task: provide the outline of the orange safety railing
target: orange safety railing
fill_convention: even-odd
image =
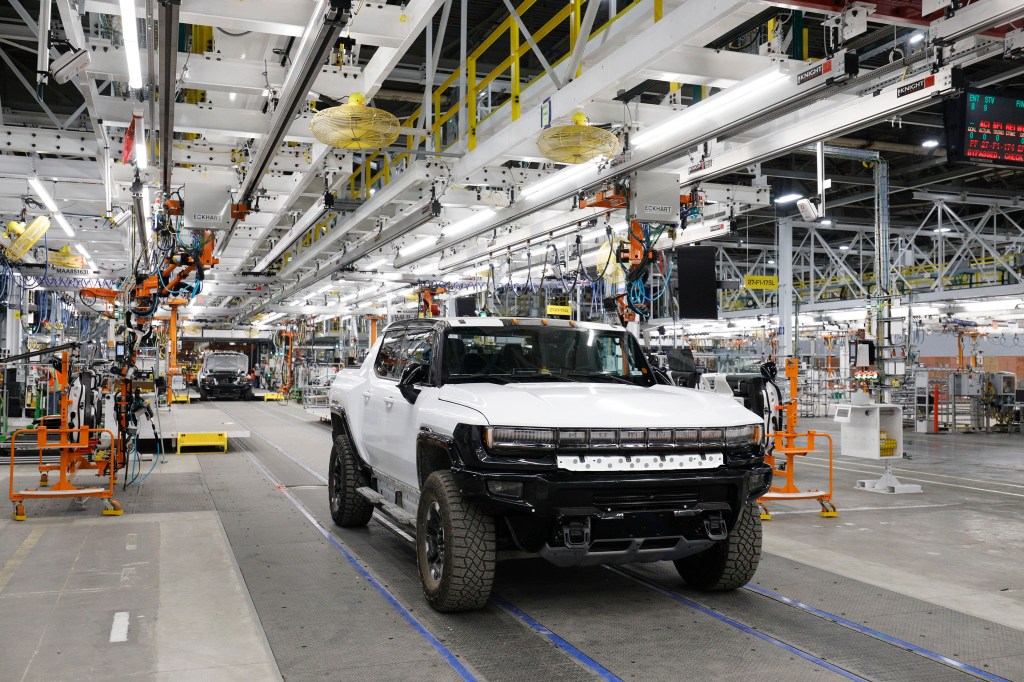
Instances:
[[[84,426],[79,428],[66,428],[50,429],[43,427],[15,431],[11,436],[10,456],[9,496],[14,506],[14,520],[24,520],[26,516],[23,502],[27,499],[69,497],[77,498],[98,497],[104,500],[103,515],[120,515],[122,511],[120,506],[113,498],[119,461],[117,454],[117,441],[111,431]],[[21,434],[35,434],[35,445],[38,451],[39,488],[15,490],[15,451]],[[88,487],[74,486],[73,479],[80,470],[95,470],[98,476],[107,478],[107,484]],[[97,457],[101,434],[109,435],[109,449],[106,458]],[[59,452],[59,464],[43,463],[44,452]],[[49,485],[48,473],[57,470],[59,478],[55,484]]]

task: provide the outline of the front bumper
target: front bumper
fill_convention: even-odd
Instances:
[[[452,471],[463,495],[472,499],[490,513],[549,516],[570,510],[591,515],[612,515],[637,512],[682,511],[693,509],[700,505],[723,504],[735,509],[743,503],[755,500],[766,492],[771,482],[772,468],[764,464],[756,464],[746,469],[722,467],[712,470],[661,472],[657,474],[614,473],[591,475],[563,471],[525,472],[504,472],[456,467]],[[522,495],[517,497],[494,493],[488,483],[493,482],[522,483]]]
[[[247,384],[217,384],[213,385],[200,383],[200,389],[202,393],[212,398],[242,398],[247,394],[251,387]]]
[[[536,473],[480,471],[457,467],[452,471],[463,495],[481,507],[485,512],[502,518],[514,545],[523,551],[535,552],[556,565],[569,566],[673,560],[701,552],[727,536],[749,504],[769,489],[772,471],[768,465],[757,464],[745,469],[726,468],[704,471],[663,472],[656,475],[632,474],[585,475],[559,471]],[[517,497],[495,493],[491,482],[522,483],[522,493]]]

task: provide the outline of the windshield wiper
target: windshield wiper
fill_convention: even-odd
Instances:
[[[579,377],[589,379],[594,379],[598,380],[603,379],[635,386],[639,385],[633,381],[619,376],[596,372],[583,372],[575,371],[573,372],[564,372],[562,376],[575,377]]]
[[[514,370],[511,375],[511,380],[516,381],[523,379],[530,380],[547,380],[564,382],[568,382],[572,380],[565,377],[545,372],[526,370]]]
[[[482,374],[478,375],[452,375],[447,378],[447,383],[468,383],[479,382],[492,383],[500,385],[505,385],[509,383],[508,379],[494,375],[488,374]]]

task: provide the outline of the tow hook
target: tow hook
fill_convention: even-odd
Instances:
[[[708,538],[711,540],[718,541],[726,539],[728,535],[728,529],[725,520],[720,512],[705,516],[704,521],[705,530]]]
[[[564,543],[567,548],[580,549],[584,549],[589,547],[591,543],[591,525],[589,517],[573,517],[563,519],[562,524]]]

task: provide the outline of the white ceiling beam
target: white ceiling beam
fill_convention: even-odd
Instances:
[[[267,86],[279,90],[285,79],[285,68],[275,63],[270,64],[250,59],[232,59],[213,53],[200,54],[178,53],[176,78],[180,80],[187,65],[188,77],[183,86],[195,89],[234,92],[245,95],[261,95]],[[311,91],[336,99],[346,97],[353,92],[361,92],[363,88],[362,75],[357,68],[323,65]],[[112,45],[107,41],[90,41],[92,61],[86,71],[92,78],[127,81],[127,61],[122,47]]]
[[[380,89],[384,81],[400,61],[408,49],[422,32],[442,4],[444,0],[411,0],[406,3],[405,12],[408,33],[402,44],[396,47],[379,47],[369,61],[363,71],[363,92],[370,99]],[[318,143],[313,146],[311,158],[311,168],[317,168],[331,148]],[[283,217],[283,213],[279,213],[276,220],[272,221],[266,232],[258,239],[256,243],[241,259],[236,268],[242,265],[269,234],[270,230]],[[304,175],[294,191],[303,192],[316,178],[315,171]],[[291,206],[286,202],[286,209]]]
[[[765,70],[771,66],[772,60],[768,56],[724,50],[719,50],[689,45],[681,45],[669,51],[639,71],[637,75],[641,78],[719,88],[726,88],[742,80],[751,74]]]
[[[751,11],[750,3],[740,0],[689,0],[656,23],[652,21],[623,43],[594,41],[594,57],[584,59],[583,74],[560,90],[552,92],[543,79],[526,90],[523,95],[525,111],[527,101],[539,103],[541,96],[550,98],[553,116],[563,116],[594,100],[611,100],[623,84],[638,78],[637,74],[659,60],[676,47],[703,38],[711,28],[739,21]],[[485,131],[481,124],[478,134],[481,140],[475,150],[469,152],[456,162],[454,174],[456,178],[466,177],[508,155],[509,150],[528,149],[534,142],[541,129],[539,115],[524,115],[515,121],[508,121],[508,112],[500,112],[487,120],[494,123]],[[636,12],[643,15],[639,7],[630,11],[629,16]],[[612,31],[619,25],[617,21],[607,31]],[[606,55],[594,64],[598,54]],[[628,54],[630,59],[623,59],[622,54]]]
[[[313,2],[297,0],[247,0],[243,3],[236,0],[181,0],[180,22],[220,28],[235,31],[248,31],[297,37],[301,35],[307,24],[303,19],[312,10]],[[355,3],[358,8],[345,30],[345,35],[354,38],[359,44],[393,48],[400,47],[414,32],[411,4],[403,10],[399,5],[388,5],[381,2]],[[120,14],[117,0],[85,0],[85,11],[116,15]],[[145,1],[136,0],[139,16],[145,16]]]
[[[307,0],[246,0],[242,2],[235,0],[182,0],[179,17],[180,23],[216,27],[233,31],[253,31],[263,33],[296,37],[301,36],[314,3]],[[111,15],[120,15],[118,0],[86,0],[84,4],[85,11]],[[146,15],[146,0],[135,0],[137,13],[141,17]]]
[[[48,154],[87,158],[93,158],[98,154],[95,135],[47,129],[12,126],[0,126],[0,152]],[[174,164],[229,168],[238,164],[240,156],[239,148],[228,145],[176,140],[174,154]],[[270,167],[270,171],[306,172],[311,169],[310,154],[306,149],[291,150],[284,148],[277,154]],[[328,165],[338,172],[351,172],[351,155],[334,149],[334,159]],[[110,143],[115,151],[123,146],[123,136],[111,135]],[[320,171],[326,159],[321,159]]]
[[[419,36],[445,0],[411,0],[406,5],[406,23],[409,28],[407,36],[401,45],[394,47],[379,47],[369,61],[363,71],[366,97],[371,97],[380,89],[388,75],[398,64],[415,39]]]
[[[245,139],[265,137],[272,115],[260,111],[200,104],[176,103],[174,117],[174,132],[186,132],[206,135],[217,134]],[[97,100],[97,112],[106,127],[116,127],[125,128],[131,121],[133,106],[132,101],[110,96],[99,96]],[[284,139],[289,142],[311,143],[315,141],[309,129],[310,114],[301,114],[292,122]]]

